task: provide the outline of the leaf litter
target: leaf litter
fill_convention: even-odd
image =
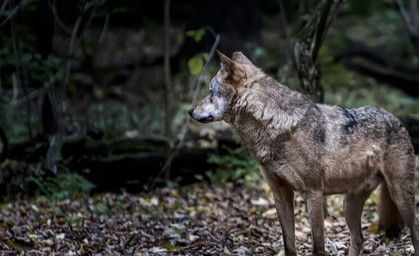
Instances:
[[[284,246],[280,236],[281,232],[272,195],[266,184],[254,186],[236,185],[228,183],[224,188],[212,187],[202,184],[198,184],[177,188],[159,188],[152,192],[134,195],[126,193],[116,194],[106,193],[80,199],[49,201],[42,197],[32,201],[18,201],[1,205],[0,210],[0,255],[167,255],[284,255]],[[409,233],[405,228],[399,240],[387,240],[378,228],[375,200],[366,203],[362,220],[362,227],[365,240],[362,255],[410,255],[413,251]],[[347,255],[349,247],[350,235],[341,210],[342,196],[328,196],[327,201],[329,215],[325,218],[325,239],[326,249],[329,255]],[[296,247],[299,255],[310,255],[311,247],[311,231],[304,201],[301,197],[297,196],[295,202]]]

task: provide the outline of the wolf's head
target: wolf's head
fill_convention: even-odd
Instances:
[[[242,94],[249,83],[253,80],[259,69],[254,66],[251,61],[244,56],[241,52],[233,52],[232,60],[217,50],[217,52],[221,62],[221,67],[214,78],[212,78],[209,87],[209,94],[196,105],[188,111],[192,118],[200,122],[205,123],[224,120],[224,121],[228,121],[233,107],[238,98]]]

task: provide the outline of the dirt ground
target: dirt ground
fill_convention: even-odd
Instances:
[[[161,188],[149,193],[132,194],[99,194],[89,198],[51,202],[42,197],[32,201],[23,201],[0,205],[0,255],[228,255],[283,255],[283,245],[273,200],[267,185],[247,186],[227,184],[226,188],[214,188],[201,184],[191,186],[171,189]],[[383,233],[378,230],[375,198],[374,194],[367,202],[364,211],[362,221],[363,232],[366,239],[363,251],[363,255],[408,255],[413,250],[409,233],[406,229],[399,240],[390,241],[384,238]],[[346,255],[349,247],[349,232],[341,211],[342,196],[332,196],[327,198],[329,215],[325,220],[326,244],[329,255]],[[311,242],[310,227],[303,199],[297,196],[295,209],[297,246],[300,255],[310,255]]]

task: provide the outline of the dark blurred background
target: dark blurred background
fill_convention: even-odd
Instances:
[[[256,165],[224,123],[201,125],[189,120],[187,111],[191,106],[194,92],[200,97],[206,93],[207,84],[220,65],[210,49],[217,48],[227,55],[240,50],[266,72],[291,88],[311,93],[301,85],[301,73],[296,67],[295,42],[311,43],[308,31],[326,28],[314,58],[319,83],[314,89],[322,94],[317,100],[348,107],[371,105],[383,107],[400,117],[407,125],[416,148],[418,143],[419,83],[418,71],[419,45],[419,30],[417,1],[369,1],[351,0],[343,1],[337,10],[330,9],[337,15],[320,26],[313,17],[322,17],[326,4],[340,1],[280,0],[234,0],[230,1],[210,0],[145,1],[123,0],[80,0],[68,1],[46,0],[2,0],[0,4],[0,133],[1,142],[0,195],[1,201],[34,195],[65,197],[96,191],[130,191],[149,190],[158,185],[186,184],[198,181],[221,182],[230,181],[251,182],[258,177]]]

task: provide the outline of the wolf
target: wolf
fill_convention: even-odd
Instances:
[[[188,111],[192,118],[203,123],[222,121],[229,123],[254,158],[259,162],[263,174],[273,193],[276,208],[282,231],[285,255],[296,255],[294,212],[294,192],[298,191],[305,200],[312,229],[312,255],[325,255],[324,230],[323,196],[333,194],[345,194],[343,212],[350,231],[350,256],[358,256],[362,248],[363,238],[361,227],[361,216],[364,203],[374,189],[381,185],[378,210],[380,218],[380,225],[388,237],[398,237],[404,224],[410,229],[415,255],[419,256],[419,236],[417,222],[415,216],[415,191],[414,180],[415,156],[409,135],[403,124],[393,115],[381,108],[369,106],[354,109],[315,103],[309,96],[290,89],[267,75],[240,52],[234,52],[231,59],[218,51],[222,66],[210,83],[208,95]]]

